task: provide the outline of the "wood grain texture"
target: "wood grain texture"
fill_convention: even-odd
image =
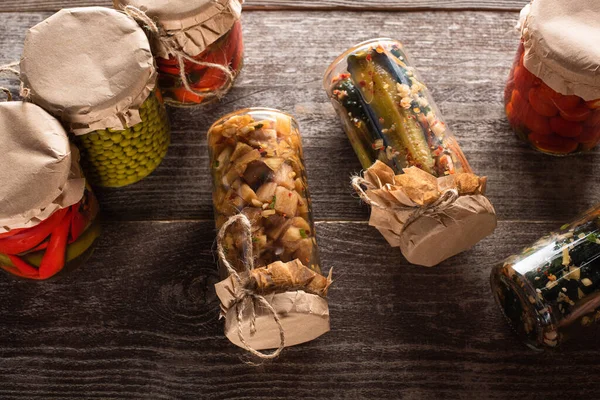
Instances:
[[[397,250],[390,250],[378,233],[364,223],[317,223],[317,230],[324,266],[334,268],[334,284],[329,295],[333,331],[310,343],[286,349],[279,359],[258,368],[244,364],[244,352],[225,340],[212,285],[217,279],[212,250],[213,222],[137,223],[106,223],[104,237],[88,265],[55,282],[40,284],[0,279],[0,313],[4,325],[0,332],[0,398],[7,399],[230,399],[453,399],[558,398],[591,398],[599,391],[597,349],[600,339],[577,343],[559,353],[537,354],[523,347],[510,332],[492,300],[488,284],[489,269],[497,261],[555,226],[547,223],[501,223],[495,235],[478,244],[476,248],[431,269],[407,265]]]
[[[432,9],[441,10],[520,10],[529,0],[448,0],[441,2],[434,0],[421,0],[417,2],[410,0],[304,0],[300,1],[288,0],[246,0],[244,4],[244,11],[261,10],[317,10],[321,11],[328,10],[374,10],[391,11],[424,10]],[[0,4],[0,12],[29,11],[54,11],[67,7],[92,6],[112,6],[112,0],[3,0]]]
[[[418,68],[476,172],[489,177],[489,196],[495,205],[500,218],[506,220],[567,220],[600,198],[600,174],[596,174],[600,158],[598,152],[577,157],[555,158],[537,153],[518,141],[510,129],[503,112],[502,91],[519,40],[512,29],[518,14],[510,12],[422,12],[408,14],[410,18],[383,18],[381,13],[335,12],[336,27],[354,26],[355,30],[321,29],[331,23],[330,15],[320,15],[309,12],[256,12],[244,14],[244,32],[247,44],[245,69],[232,92],[219,104],[198,109],[170,109],[173,125],[173,143],[165,160],[155,173],[138,184],[123,189],[98,191],[107,218],[141,220],[211,219],[210,183],[205,137],[207,129],[221,115],[243,107],[264,106],[278,108],[294,114],[299,121],[304,139],[305,154],[316,219],[322,220],[364,220],[368,213],[352,195],[348,177],[361,169],[321,84],[323,71],[340,53],[353,44],[372,37],[385,36],[401,38],[412,55]],[[18,59],[26,28],[44,19],[50,13],[0,13],[0,63]],[[586,184],[574,185],[573,176]],[[0,81],[15,88],[16,82]],[[520,194],[515,202],[515,192]]]

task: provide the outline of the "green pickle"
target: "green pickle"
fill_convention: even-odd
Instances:
[[[575,222],[562,226],[559,230],[544,237],[525,249],[518,255],[510,257],[492,270],[491,283],[493,294],[509,325],[528,346],[535,349],[551,348],[556,347],[573,338],[583,338],[587,335],[595,335],[600,321],[600,204]]]
[[[91,183],[95,185],[109,187],[120,187],[135,183],[146,177],[156,169],[165,156],[170,142],[170,128],[165,108],[158,96],[153,92],[140,107],[141,122],[124,130],[99,130],[83,135],[76,136],[75,140],[81,152],[81,165]]]

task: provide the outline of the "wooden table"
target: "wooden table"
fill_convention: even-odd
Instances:
[[[503,86],[519,40],[513,28],[525,0],[399,0],[247,0],[243,21],[247,46],[244,71],[229,95],[219,104],[202,109],[170,109],[174,141],[164,162],[148,179],[122,190],[98,190],[106,225],[96,253],[85,267],[56,282],[39,284],[2,278],[0,285],[0,399],[129,398],[160,399],[398,399],[598,398],[600,339],[574,343],[557,353],[532,353],[514,338],[493,301],[488,282],[491,266],[597,202],[600,195],[599,152],[570,158],[552,158],[532,151],[514,137],[504,116],[502,101]],[[301,126],[323,264],[336,270],[330,296],[332,331],[311,343],[287,349],[277,360],[255,368],[244,363],[244,352],[224,338],[213,285],[217,281],[209,169],[205,137],[208,126],[222,114],[250,106],[275,107],[296,115]],[[496,233],[467,252],[430,269],[408,265],[398,250],[389,248],[377,231],[367,225],[369,210],[358,201],[349,187],[349,176],[361,169],[321,86],[323,71],[339,53],[356,43],[378,35],[403,40],[477,173],[489,176],[489,196],[496,207],[500,221]],[[109,4],[109,0],[4,0],[0,5],[0,63],[19,58],[26,29],[63,6]],[[16,82],[0,81],[16,90]]]

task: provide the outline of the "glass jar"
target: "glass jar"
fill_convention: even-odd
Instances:
[[[165,157],[170,143],[170,124],[159,91],[155,89],[142,104],[139,110],[141,122],[125,129],[102,129],[83,135],[74,136],[75,142],[81,150],[82,158],[82,167],[92,183],[100,186],[111,187],[122,187],[139,181],[154,171]]]
[[[162,89],[165,100],[168,104],[179,106],[193,106],[201,104],[205,105],[217,100],[217,96],[207,97],[201,93],[211,94],[218,93],[225,95],[242,69],[244,48],[243,43],[241,21],[237,20],[228,32],[209,46],[201,53],[192,58],[201,63],[219,64],[230,71],[231,78],[226,72],[219,68],[207,66],[184,60],[185,72],[188,82],[194,92],[188,91],[181,79],[178,59],[172,55],[168,59],[157,57],[157,62],[159,74],[159,85]]]
[[[600,319],[600,205],[572,223],[564,225],[557,231],[549,234],[523,250],[520,254],[510,257],[491,271],[491,286],[496,301],[511,327],[528,346],[535,349],[551,348],[556,347],[568,340],[594,334],[592,328]]]
[[[415,166],[437,177],[462,172],[472,172],[470,167],[451,131],[446,126],[439,111],[405,51],[401,42],[386,38],[379,38],[360,43],[339,56],[326,71],[323,84],[344,127],[346,133],[363,167],[367,169],[377,160],[384,162],[399,175],[405,167]]]
[[[221,98],[230,90],[243,65],[243,53],[244,49],[241,20],[241,0],[168,0],[159,2],[148,0],[112,0],[115,8],[122,9],[137,19],[151,31],[151,39],[159,73],[159,85],[167,104],[179,107],[205,105]]]
[[[29,279],[44,280],[80,266],[93,252],[95,242],[101,231],[97,220],[98,204],[79,167],[79,154],[76,148],[70,144],[66,133],[61,123],[39,107],[31,103],[15,102],[0,103],[0,141],[3,147],[4,154],[0,162],[0,268],[14,276]]]
[[[506,114],[511,127],[519,138],[535,149],[544,153],[561,156],[592,150],[600,141],[600,83],[596,74],[600,67],[600,57],[595,50],[597,23],[600,13],[596,0],[582,0],[578,2],[565,2],[561,0],[535,0],[524,8],[521,14],[521,41],[506,85],[504,98]]]
[[[0,268],[13,275],[23,278],[37,280],[45,280],[55,276],[60,273],[74,270],[83,264],[91,255],[95,248],[94,244],[100,233],[100,225],[96,218],[98,213],[98,203],[91,189],[87,187],[81,200],[72,206],[56,211],[48,218],[31,228],[15,229],[0,235]]]
[[[216,223],[218,229],[232,216],[242,212],[251,221],[253,249],[256,268],[263,267],[277,261],[287,262],[297,259],[305,266],[316,272],[321,273],[318,251],[304,165],[300,134],[296,121],[289,115],[276,110],[264,108],[253,108],[241,110],[225,116],[216,122],[209,130],[208,141],[213,181],[213,199]],[[239,272],[244,271],[242,237],[238,227],[230,229],[225,237],[228,258]],[[228,271],[223,271],[225,278]]]
[[[122,187],[139,181],[154,171],[165,157],[170,141],[170,126],[160,91],[156,88],[157,74],[148,38],[136,21],[124,13],[101,7],[84,7],[61,10],[28,31],[20,65],[23,85],[31,101],[39,105],[58,118],[67,126],[81,152],[82,166],[92,185],[111,187]]]

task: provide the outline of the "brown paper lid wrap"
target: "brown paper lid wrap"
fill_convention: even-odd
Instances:
[[[0,234],[13,229],[34,227],[59,209],[68,207],[80,201],[84,193],[85,182],[78,164],[79,155],[76,149],[70,146],[67,135],[61,123],[35,104],[17,101],[0,103],[0,142],[2,146],[2,157],[0,157],[0,228]]]
[[[127,6],[133,6],[143,11],[151,18],[158,21],[159,26],[164,30],[183,52],[191,57],[197,56],[218,39],[230,30],[236,21],[240,19],[243,1],[236,0],[113,0],[115,8],[122,9]],[[162,58],[168,58],[170,54],[160,39],[155,37],[153,45],[155,53]]]
[[[296,259],[287,263],[275,262],[265,267],[252,270],[245,288],[264,297],[278,315],[284,332],[286,347],[310,341],[329,331],[329,308],[325,297],[331,281],[331,276],[324,277],[309,269]],[[240,347],[246,348],[240,338],[239,323],[241,322],[242,335],[249,346],[257,350],[273,349],[281,346],[280,328],[275,321],[271,311],[250,297],[246,297],[241,301],[254,303],[252,308],[247,304],[239,322],[236,295],[241,288],[231,276],[215,285],[217,295],[221,301],[222,315],[225,319],[225,334],[230,341]],[[255,330],[253,334],[251,327],[253,322]]]
[[[470,248],[482,239],[493,232],[497,224],[495,211],[492,205],[484,195],[486,180],[469,173],[463,173],[437,178],[415,167],[404,169],[404,174],[395,176],[392,169],[379,160],[364,173],[364,179],[356,178],[352,182],[363,199],[372,206],[369,224],[377,228],[391,246],[400,248],[406,259],[411,263],[424,266],[434,266],[446,259]],[[367,191],[357,188],[356,181],[367,187]]]
[[[564,95],[576,95],[588,101],[600,98],[600,3],[596,0],[535,0],[521,11],[520,27],[525,49],[524,66],[554,90]]]
[[[30,99],[66,123],[75,134],[84,134],[100,129],[125,129],[141,122],[139,108],[154,89],[157,75],[148,40],[142,28],[131,18],[121,12],[101,7],[63,9],[30,29],[27,33],[20,67],[23,83]]]

